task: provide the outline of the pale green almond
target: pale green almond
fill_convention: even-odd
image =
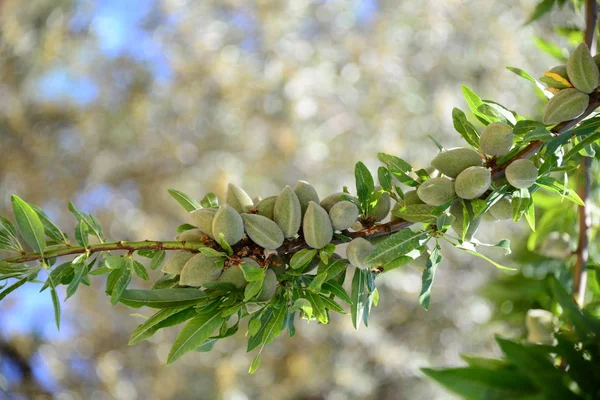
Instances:
[[[327,211],[317,203],[310,201],[303,219],[303,229],[304,239],[308,246],[316,249],[320,249],[326,246],[333,239],[333,228]]]
[[[366,269],[370,267],[369,265],[365,263],[365,259],[370,255],[373,250],[373,245],[367,240],[363,238],[354,238],[348,245],[346,251],[346,256],[350,263],[356,267],[360,269]]]
[[[507,197],[503,197],[491,207],[488,211],[495,219],[500,220],[506,220],[513,219],[513,210],[511,202]]]
[[[212,232],[212,225],[214,217],[217,212],[217,208],[202,208],[192,211],[190,214],[192,218],[193,223],[201,232],[214,239]]]
[[[377,223],[387,217],[391,209],[391,199],[388,193],[383,193],[378,200],[375,206],[370,210],[369,215],[374,218]],[[374,188],[377,191],[381,190],[380,186]]]
[[[245,288],[247,284],[240,266],[236,265],[231,265],[229,268],[225,269],[219,277],[217,281],[234,284],[237,289],[241,289]]]
[[[587,109],[589,102],[589,96],[573,88],[569,88],[561,90],[550,99],[546,105],[544,110],[542,122],[547,125],[553,125],[564,121],[568,121],[579,117]]]
[[[486,126],[483,130],[480,137],[480,146],[484,153],[491,156],[504,156],[511,150],[514,138],[513,130],[511,126],[502,122],[495,122]]]
[[[459,174],[456,179],[454,188],[458,197],[465,199],[474,199],[484,194],[491,186],[491,174],[490,170],[484,167],[469,167]]]
[[[594,60],[591,55],[589,47],[584,43],[580,43],[576,49],[570,54],[567,64],[567,73],[570,81],[577,90],[588,94],[594,91],[598,87],[600,76],[598,68]]]
[[[355,197],[343,192],[337,192],[327,196],[323,199],[321,200],[320,205],[328,212],[329,212],[332,206],[337,203],[343,200],[342,196],[348,196],[354,200],[354,202],[358,203],[358,199]]]
[[[461,172],[467,168],[473,166],[481,166],[482,162],[481,155],[472,148],[459,147],[442,151],[431,161],[431,165],[443,174],[454,179]]]
[[[177,251],[163,266],[161,270],[162,272],[170,274],[175,274],[179,275],[188,260],[192,258],[196,254],[191,252],[182,250],[183,251]]]
[[[283,244],[284,236],[280,227],[273,221],[263,216],[256,214],[242,214],[242,218],[244,222],[244,227],[247,234],[252,241],[258,245],[269,250],[274,250],[278,248]]]
[[[285,238],[292,238],[297,234],[300,228],[302,220],[302,212],[299,200],[295,192],[290,186],[286,186],[277,198],[274,205],[273,212],[274,220],[283,232]]]
[[[301,206],[302,214],[303,216],[306,211],[309,202],[312,201],[319,203],[319,197],[317,192],[313,186],[309,183],[300,179],[295,185],[294,190],[299,200]]]
[[[444,177],[436,177],[428,180],[422,183],[417,190],[417,193],[420,199],[426,204],[434,206],[439,206],[445,203],[455,196],[454,181]]]
[[[200,253],[195,255],[187,261],[181,272],[179,284],[183,286],[188,286],[199,287],[209,282],[213,282],[217,280],[223,271],[222,260],[218,257],[208,257]]]
[[[232,207],[239,213],[243,213],[254,207],[254,203],[251,197],[241,188],[231,183],[228,186],[226,197],[226,203]]]
[[[207,235],[199,229],[198,228],[194,228],[194,229],[187,230],[177,235],[173,238],[177,241],[192,241],[196,242],[198,241],[202,241],[202,238]]]
[[[278,196],[270,196],[261,200],[257,203],[255,207],[258,212],[258,214],[268,218],[272,220],[274,219],[273,214],[274,206]]]
[[[329,215],[332,225],[335,230],[344,230],[348,229],[357,221],[359,214],[359,210],[357,206],[353,203],[348,201],[340,201],[332,206],[329,212]]]
[[[274,271],[270,269],[266,270],[262,288],[258,295],[256,296],[255,301],[267,301],[271,299],[274,295],[276,291],[277,287],[277,277]]]
[[[451,225],[451,227],[456,234],[461,238],[464,224],[464,213],[463,206],[460,200],[455,200],[452,204],[449,211],[451,215],[455,216],[455,219]],[[466,206],[470,217],[470,221],[465,235],[465,240],[470,241],[477,231],[479,227],[481,220],[481,216],[474,218],[472,207],[470,202],[466,201]]]
[[[213,221],[212,230],[214,238],[218,238],[221,233],[223,234],[226,242],[230,245],[234,245],[242,239],[244,235],[244,226],[242,218],[238,212],[229,205],[222,205],[215,215]]]
[[[509,183],[516,188],[523,188],[523,189],[531,187],[537,179],[538,175],[538,170],[531,160],[525,159],[519,159],[512,162],[505,170],[505,175]]]

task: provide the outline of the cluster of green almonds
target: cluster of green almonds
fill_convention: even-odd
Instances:
[[[217,208],[203,208],[192,211],[191,216],[196,228],[185,231],[174,238],[180,241],[202,241],[207,236],[215,240],[225,240],[231,247],[241,241],[245,236],[261,248],[272,251],[281,247],[285,239],[292,239],[302,236],[308,246],[315,249],[321,249],[331,242],[334,232],[348,230],[359,221],[358,199],[343,192],[338,192],[321,199],[312,185],[304,181],[298,181],[294,188],[286,186],[279,195],[253,200],[242,188],[229,183],[225,204]],[[224,259],[185,251],[180,251],[163,266],[163,272],[179,275],[181,285],[199,287],[209,282],[222,281],[232,283],[241,289],[247,284],[239,265],[224,267]],[[391,202],[389,194],[383,193],[368,216],[362,216],[374,222],[380,221],[390,214]],[[271,297],[276,285],[276,278],[273,268],[267,267],[263,290],[257,297],[258,301]],[[252,258],[243,258],[240,263],[261,268],[259,264]],[[286,262],[278,259],[272,266],[279,267]],[[306,267],[305,272],[315,268],[319,263]],[[267,258],[269,266],[274,258]]]
[[[589,104],[589,95],[598,89],[600,81],[600,59],[599,55],[592,57],[589,48],[585,43],[581,43],[570,55],[567,64],[557,66],[546,72],[540,80],[548,86],[547,90],[554,94],[545,107],[543,118],[544,124],[551,125],[576,118],[586,111]]]

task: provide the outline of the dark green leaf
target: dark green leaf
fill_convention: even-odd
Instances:
[[[537,5],[535,9],[529,19],[527,20],[526,25],[540,18],[551,11],[556,1],[557,0],[541,0]]]
[[[404,207],[398,210],[393,213],[394,215],[407,221],[414,222],[432,223],[436,221],[437,217],[436,213],[437,207],[425,204],[415,204]]]
[[[6,297],[6,296],[26,283],[29,278],[28,276],[25,277],[19,280],[7,288],[0,292],[0,301]]]
[[[584,204],[582,200],[576,192],[577,191],[565,187],[562,183],[557,180],[553,178],[548,176],[537,178],[536,185],[559,194],[565,198],[575,203],[575,204],[583,206]]]
[[[85,247],[88,245],[88,241],[89,229],[87,224],[83,221],[78,221],[78,222],[75,227],[75,230],[74,235],[77,242],[80,246]]]
[[[57,225],[52,221],[50,219],[40,207],[30,204],[30,205],[38,215],[44,227],[45,232],[48,237],[52,239],[58,243],[66,243],[67,241],[66,237]]]
[[[222,316],[218,312],[213,314],[208,313],[199,315],[190,320],[178,335],[172,347],[167,359],[167,363],[170,364],[187,352],[194,350],[204,343],[221,324],[224,320]]]
[[[338,283],[334,281],[329,281],[322,284],[322,290],[326,291],[334,295],[339,298],[343,301],[352,306],[352,301],[350,297],[347,293],[343,286]]]
[[[67,299],[71,297],[76,291],[83,278],[87,272],[87,269],[85,263],[87,259],[86,259],[85,255],[81,255],[74,259],[72,263],[72,267],[74,271],[74,276],[67,288]]]
[[[378,179],[380,184],[384,191],[391,192],[393,191],[392,176],[388,169],[380,166],[378,169]]]
[[[145,267],[139,262],[137,261],[133,261],[133,267],[135,272],[138,277],[144,280],[148,280],[149,278],[148,274]]]
[[[549,276],[549,285],[554,297],[563,310],[563,318],[570,322],[573,326],[580,340],[584,341],[589,336],[594,335],[592,334],[600,335],[600,331],[596,328],[590,318],[584,315],[573,299],[566,291],[560,283],[553,276]]]
[[[266,327],[269,323],[274,317],[273,311],[272,307],[269,307],[260,314],[260,317],[254,319],[250,322],[249,329],[251,335],[248,341],[247,352],[251,351],[257,347],[262,343]]]
[[[114,305],[118,303],[123,293],[131,281],[132,275],[132,268],[133,260],[130,258],[128,263],[121,268],[119,276],[115,282],[111,294],[111,304]]]
[[[219,206],[218,200],[217,196],[213,193],[207,193],[201,201],[200,203],[202,207],[207,208],[215,208]]]
[[[262,288],[264,280],[264,274],[263,275],[259,280],[256,280],[249,282],[244,291],[244,301],[248,301],[258,294],[259,294]],[[263,272],[264,273],[264,269]]]

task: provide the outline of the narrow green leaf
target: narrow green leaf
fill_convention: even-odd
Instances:
[[[17,196],[12,194],[11,201],[17,225],[20,232],[25,241],[38,253],[43,256],[43,252],[46,245],[45,234],[44,227],[39,217],[30,205]]]
[[[537,91],[537,93],[543,97],[548,97],[546,94],[545,90],[545,86],[539,81],[531,76],[530,74],[523,70],[518,68],[514,67],[507,66],[506,68],[510,71],[523,78],[532,82],[536,85]]]
[[[75,227],[75,230],[74,235],[77,242],[80,246],[85,247],[88,245],[88,241],[89,229],[87,224],[83,221],[78,221],[78,222]]]
[[[172,189],[168,189],[169,194],[187,211],[190,212],[203,207],[195,199],[188,195],[182,192]]]
[[[472,112],[482,123],[487,124],[494,121],[479,111],[479,107],[484,104],[480,97],[473,91],[469,88],[463,84],[462,88],[462,92],[467,104]]]
[[[244,277],[247,282],[260,281],[264,279],[265,274],[265,270],[261,268],[257,268],[251,265],[251,264],[246,263],[241,265],[241,269],[243,273]]]
[[[394,215],[407,221],[414,222],[432,223],[436,221],[437,217],[436,213],[437,207],[425,204],[415,204],[413,205],[409,205],[398,210],[393,213]]]
[[[128,306],[136,308],[147,306],[153,308],[165,308],[176,307],[186,305],[192,305],[196,304],[205,298],[207,294],[200,290],[193,288],[174,288],[170,289],[156,289],[150,290],[130,289],[124,290],[120,298],[120,302]]]
[[[327,272],[324,272],[317,274],[313,279],[307,289],[308,290],[315,292],[320,292],[321,288],[322,285],[325,281],[327,277]]]
[[[114,305],[118,303],[123,293],[131,281],[132,275],[132,268],[133,260],[127,263],[129,265],[124,265],[120,270],[120,274],[115,283],[113,289],[111,293],[111,304]]]
[[[370,172],[363,162],[357,162],[355,168],[355,175],[357,195],[362,210],[364,214],[367,214],[369,210],[369,203],[370,197],[374,189],[374,181],[372,176]]]
[[[352,302],[351,309],[351,316],[353,325],[355,329],[358,329],[363,316],[363,310],[365,305],[366,297],[366,287],[365,289],[366,276],[363,270],[356,268],[355,271],[352,282],[352,286],[351,297]]]
[[[458,108],[454,108],[452,111],[453,124],[456,131],[459,132],[468,144],[477,149],[479,148],[479,133],[475,127],[468,120],[464,112]]]
[[[38,215],[44,227],[45,232],[48,237],[52,239],[58,243],[67,243],[67,239],[65,235],[62,231],[45,213],[41,208],[35,205],[31,204],[30,205]]]
[[[166,256],[166,251],[162,250],[156,252],[149,265],[150,270],[155,270],[161,266]]]
[[[213,193],[207,193],[201,201],[200,203],[202,207],[207,208],[216,208],[220,205],[219,204],[217,196]]]
[[[250,322],[249,327],[250,337],[248,340],[247,352],[250,352],[261,344],[263,339],[266,328],[270,321],[274,318],[273,311],[272,307],[268,307],[261,314]]]
[[[305,298],[310,302],[313,312],[318,321],[323,324],[329,324],[329,317],[326,310],[325,305],[322,301],[320,296],[311,292],[307,291],[304,294]]]
[[[3,300],[6,296],[26,283],[29,277],[27,276],[19,280],[7,288],[0,292],[0,301]]]
[[[67,288],[67,296],[65,300],[71,297],[76,291],[83,278],[87,272],[87,269],[85,263],[87,258],[83,255],[74,259],[72,263],[72,267],[74,271],[74,276]]]
[[[213,314],[201,314],[190,320],[178,335],[172,347],[167,359],[167,363],[170,364],[187,352],[195,350],[198,347],[203,344],[222,323],[224,320],[218,312]]]
[[[600,330],[596,328],[590,318],[585,315],[577,305],[573,299],[562,286],[557,279],[552,276],[549,277],[549,285],[554,297],[563,310],[563,318],[569,321],[573,326],[578,337],[583,341],[593,334],[600,335]]]
[[[345,290],[342,285],[334,281],[329,281],[322,284],[322,289],[334,295],[343,301],[352,306],[352,300]]]
[[[437,267],[442,261],[442,257],[440,253],[441,249],[440,245],[436,245],[431,252],[431,254],[427,262],[426,267],[422,275],[422,286],[419,298],[420,305],[427,311],[429,307],[432,287]]]
[[[264,275],[258,280],[256,280],[249,282],[244,291],[244,301],[246,302],[250,300],[260,292],[262,288],[264,280]]]
[[[144,280],[149,280],[149,277],[145,267],[141,263],[137,261],[133,261],[133,267],[136,275],[140,278]]]
[[[539,177],[535,184],[543,188],[559,194],[565,198],[575,203],[575,204],[583,206],[584,204],[582,200],[576,192],[576,191],[568,188],[556,179],[548,176]]]
[[[191,310],[195,315],[195,310],[192,309],[190,305],[187,305],[178,307],[168,308],[160,310],[137,327],[132,333],[129,339],[129,345],[133,345],[145,340],[153,335],[157,330],[157,326],[162,322],[175,315],[185,310]]]
[[[317,254],[317,250],[313,249],[302,249],[293,255],[290,261],[290,267],[295,270],[304,268]]]
[[[52,302],[53,304],[55,323],[58,330],[60,330],[61,310],[60,302],[58,294],[56,290],[56,285],[50,273],[48,276],[47,283],[49,283]]]
[[[250,365],[248,372],[249,374],[253,374],[257,371],[260,366],[261,362],[261,356],[259,352],[253,359]]]
[[[525,24],[526,25],[527,25],[536,20],[540,18],[551,11],[553,7],[556,2],[556,0],[541,0],[537,5],[532,14]]]

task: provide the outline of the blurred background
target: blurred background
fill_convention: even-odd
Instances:
[[[473,0],[405,1],[376,0],[212,1],[165,0],[0,0],[0,214],[9,216],[11,193],[43,207],[60,226],[71,232],[75,222],[66,206],[70,199],[82,210],[97,215],[111,240],[173,239],[177,225],[188,221],[186,213],[166,192],[171,187],[200,198],[210,190],[222,197],[228,181],[242,186],[253,196],[275,194],[300,179],[311,181],[322,196],[348,185],[353,190],[353,164],[360,159],[375,172],[377,151],[395,154],[421,169],[438,151],[428,134],[448,148],[463,144],[452,128],[451,108],[466,108],[459,89],[462,84],[529,117],[539,116],[541,104],[529,84],[504,68],[510,64],[540,76],[555,62],[536,48],[533,35],[543,36],[566,48],[567,41],[555,36],[551,24],[584,24],[573,12],[556,13],[530,26],[523,25],[537,3],[533,0],[477,1]],[[349,317],[335,315],[329,327],[298,322],[296,338],[280,337],[263,352],[262,366],[254,376],[246,373],[253,354],[247,354],[243,332],[216,345],[212,352],[188,354],[173,365],[165,366],[166,356],[179,328],[166,329],[147,342],[128,348],[128,335],[141,320],[123,305],[111,306],[103,291],[105,278],[96,278],[64,304],[61,331],[55,329],[49,293],[39,294],[37,285],[26,285],[0,303],[0,399],[333,399],[447,399],[452,397],[422,375],[418,368],[460,364],[460,353],[497,354],[492,334],[522,335],[492,316],[513,311],[511,302],[496,304],[480,295],[481,286],[506,274],[479,260],[445,249],[445,262],[438,270],[429,312],[418,307],[421,274],[410,269],[393,271],[377,280],[382,302],[372,313],[369,329],[353,330]],[[479,239],[491,241],[507,236],[517,242],[525,227],[499,223],[482,230]]]

